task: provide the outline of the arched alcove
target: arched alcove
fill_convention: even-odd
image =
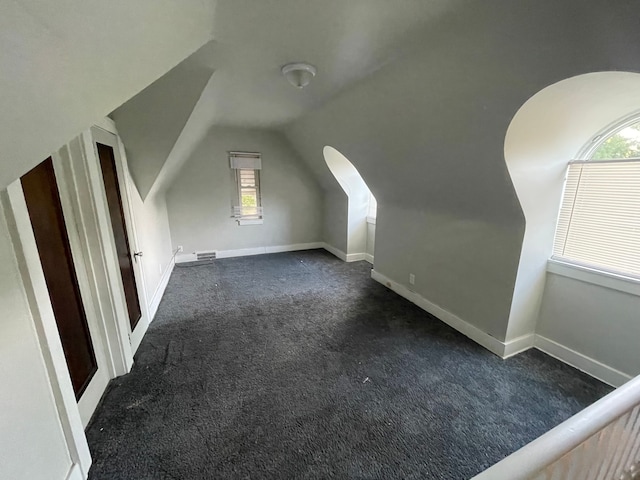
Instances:
[[[532,97],[518,110],[507,131],[504,148],[506,163],[526,219],[526,226],[512,302],[506,340],[511,341],[532,333],[535,329],[545,285],[548,259],[552,256],[553,242],[568,162],[576,158],[592,142],[598,142],[600,134],[622,118],[640,111],[640,74],[624,72],[598,72],[573,77],[548,86]]]
[[[373,256],[373,245],[375,234],[375,228],[371,217],[375,217],[375,198],[367,185],[358,171],[350,161],[336,149],[330,146],[323,147],[323,153],[326,164],[347,197],[346,229],[343,233],[346,237],[347,250],[345,253],[348,259],[363,259],[365,254]],[[348,257],[351,255],[356,257]]]

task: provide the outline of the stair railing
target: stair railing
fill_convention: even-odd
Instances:
[[[640,479],[640,376],[633,379],[540,437],[478,475],[472,480],[625,480]]]

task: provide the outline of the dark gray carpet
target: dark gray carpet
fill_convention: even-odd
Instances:
[[[369,278],[370,266],[364,262],[345,264],[322,250],[312,251],[218,260],[208,265],[175,269],[155,320],[140,347],[131,374],[113,380],[87,432],[94,461],[90,476],[92,480],[119,479],[152,479],[285,478],[468,479],[609,392],[610,388],[539,352],[529,351],[505,362]]]

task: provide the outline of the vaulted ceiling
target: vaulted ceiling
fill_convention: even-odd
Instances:
[[[632,68],[638,47],[629,39],[637,13],[633,2],[623,0],[613,5],[603,0],[557,2],[444,0],[390,2],[386,0],[329,0],[301,2],[297,0],[188,0],[180,2],[141,0],[133,5],[124,1],[63,0],[53,5],[43,0],[24,0],[6,5],[0,17],[2,48],[0,87],[3,103],[0,139],[6,147],[0,185],[5,185],[86,127],[112,110],[129,151],[131,170],[143,198],[155,190],[166,189],[206,132],[213,126],[283,128],[300,149],[305,136],[312,136],[320,143],[331,141],[330,129],[339,124],[344,132],[346,117],[358,120],[349,133],[361,153],[345,146],[358,162],[373,162],[375,156],[368,153],[387,132],[406,123],[396,140],[374,148],[386,158],[408,159],[416,148],[429,157],[432,167],[444,166],[450,147],[414,129],[419,125],[444,140],[458,127],[480,136],[478,146],[493,134],[501,147],[510,115],[535,91],[566,76],[596,69]],[[283,78],[279,69],[285,63],[303,60],[318,66],[318,75],[306,89],[296,91]],[[332,107],[340,111],[339,117],[328,121],[322,141],[316,129],[299,127],[302,119],[319,118],[315,113]],[[501,149],[491,148],[499,163],[474,167],[476,177],[486,180],[505,173]],[[322,148],[313,148],[313,158],[303,155],[327,186],[332,180],[320,161]],[[402,173],[385,160],[363,175],[384,178]],[[361,98],[347,110],[339,108],[347,94]],[[435,183],[431,196],[437,197],[452,178]],[[482,115],[492,115],[500,130],[491,132]],[[396,200],[413,189],[383,195]],[[504,200],[486,191],[496,208]],[[371,133],[368,144],[361,137],[365,131]],[[394,116],[407,122],[384,122]],[[412,180],[407,168],[403,180]],[[374,191],[379,179],[371,178]],[[435,168],[439,176],[448,170]]]
[[[222,0],[217,3],[212,42],[195,55],[215,73],[204,88],[189,120],[185,123],[176,108],[176,99],[170,92],[179,94],[189,87],[178,77],[162,79],[114,112],[113,116],[129,150],[128,155],[136,183],[143,198],[151,192],[168,187],[175,175],[206,132],[214,125],[259,128],[279,128],[295,120],[402,55],[405,48],[418,40],[427,27],[463,1],[404,2],[401,8],[385,0],[339,0],[302,2],[293,0],[266,1],[236,0]],[[306,61],[316,66],[319,73],[312,83],[303,90],[294,89],[283,77],[280,71],[282,65],[295,61]],[[155,116],[144,113],[163,111],[174,118],[164,120],[148,118],[147,128],[140,128],[139,119]],[[177,140],[173,131],[167,135],[159,122],[169,122],[173,125],[184,124]],[[169,138],[176,140],[169,153],[164,147],[159,152],[159,144],[168,145]],[[186,60],[175,70],[186,70],[193,59]]]

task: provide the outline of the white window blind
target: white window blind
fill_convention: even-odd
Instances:
[[[564,195],[559,216],[554,245],[554,257],[626,275],[640,278],[640,159],[632,160],[588,161],[576,161],[569,164]]]
[[[262,166],[260,153],[244,152],[229,152],[230,166],[233,169],[249,169],[260,170]]]
[[[259,180],[259,171],[247,168],[236,169],[238,182],[239,200],[239,208],[236,212],[236,216],[240,216],[244,218],[258,218],[262,216],[262,211],[260,203]]]

